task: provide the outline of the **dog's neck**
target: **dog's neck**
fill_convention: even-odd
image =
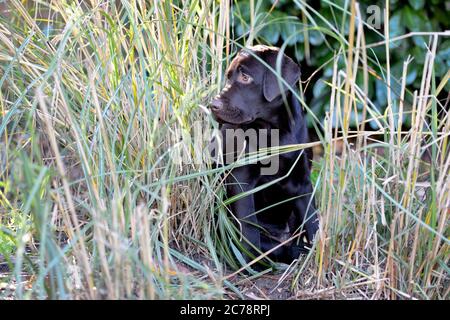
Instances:
[[[295,95],[291,91],[287,91],[284,98],[281,96],[274,101],[272,108],[280,111],[268,119],[271,119],[268,124],[270,127],[279,129],[283,131],[288,132],[292,131],[299,125],[300,125],[303,112],[302,111],[301,106]]]

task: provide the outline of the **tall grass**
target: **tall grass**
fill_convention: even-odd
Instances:
[[[180,150],[193,159],[204,146],[194,143],[194,123],[200,123],[205,132],[214,126],[204,106],[221,85],[223,70],[240,45],[232,39],[232,4],[228,1],[197,0],[187,1],[54,1],[48,2],[10,0],[0,17],[0,162],[0,261],[8,271],[0,275],[2,297],[52,299],[160,299],[179,298],[200,299],[245,298],[237,275],[245,266],[239,249],[239,235],[223,204],[221,172],[202,162],[178,163],[170,155]],[[318,237],[310,254],[294,262],[280,277],[280,282],[288,282],[294,297],[331,298],[335,297],[447,299],[449,294],[449,260],[448,219],[450,200],[449,113],[438,115],[438,94],[444,90],[450,74],[437,83],[433,73],[439,38],[449,33],[430,33],[420,92],[412,92],[404,85],[410,60],[405,59],[400,94],[391,92],[390,64],[373,71],[367,64],[374,61],[372,46],[384,46],[388,56],[392,40],[387,36],[376,44],[365,44],[365,28],[357,5],[353,1],[340,11],[348,16],[350,27],[348,40],[332,26],[328,29],[316,27],[315,20],[321,18],[303,1],[297,1],[303,12],[303,23],[297,25],[298,32],[307,34],[314,29],[342,44],[334,59],[333,81],[327,85],[331,98],[327,119],[315,119],[314,126],[319,129],[320,141],[307,146],[322,145],[325,154],[314,164],[313,177],[321,224]],[[382,115],[368,98],[367,78],[374,76],[385,78],[388,94],[388,111]],[[245,38],[252,43],[264,16],[253,10],[250,32]],[[359,105],[363,106],[363,117],[355,130],[350,127],[349,115]],[[402,131],[402,120],[406,114],[412,116],[411,130]],[[377,122],[378,131],[365,131],[363,124],[370,121]],[[425,162],[423,155],[429,150],[432,157]],[[302,90],[312,79],[303,79]],[[288,146],[289,150],[306,146]]]

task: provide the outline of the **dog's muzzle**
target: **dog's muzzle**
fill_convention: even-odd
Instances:
[[[224,104],[219,95],[217,95],[217,96],[213,98],[210,104],[210,107],[211,109],[214,113],[219,111],[223,109],[224,105]]]

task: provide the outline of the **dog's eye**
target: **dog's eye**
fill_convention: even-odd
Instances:
[[[243,70],[239,70],[240,74],[239,75],[239,79],[240,81],[245,83],[249,83],[253,80],[252,77],[243,72],[241,71]]]

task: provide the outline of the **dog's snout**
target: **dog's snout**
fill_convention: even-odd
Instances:
[[[219,96],[217,96],[211,101],[210,106],[212,110],[218,110],[222,109],[224,105],[222,100],[221,100]]]

